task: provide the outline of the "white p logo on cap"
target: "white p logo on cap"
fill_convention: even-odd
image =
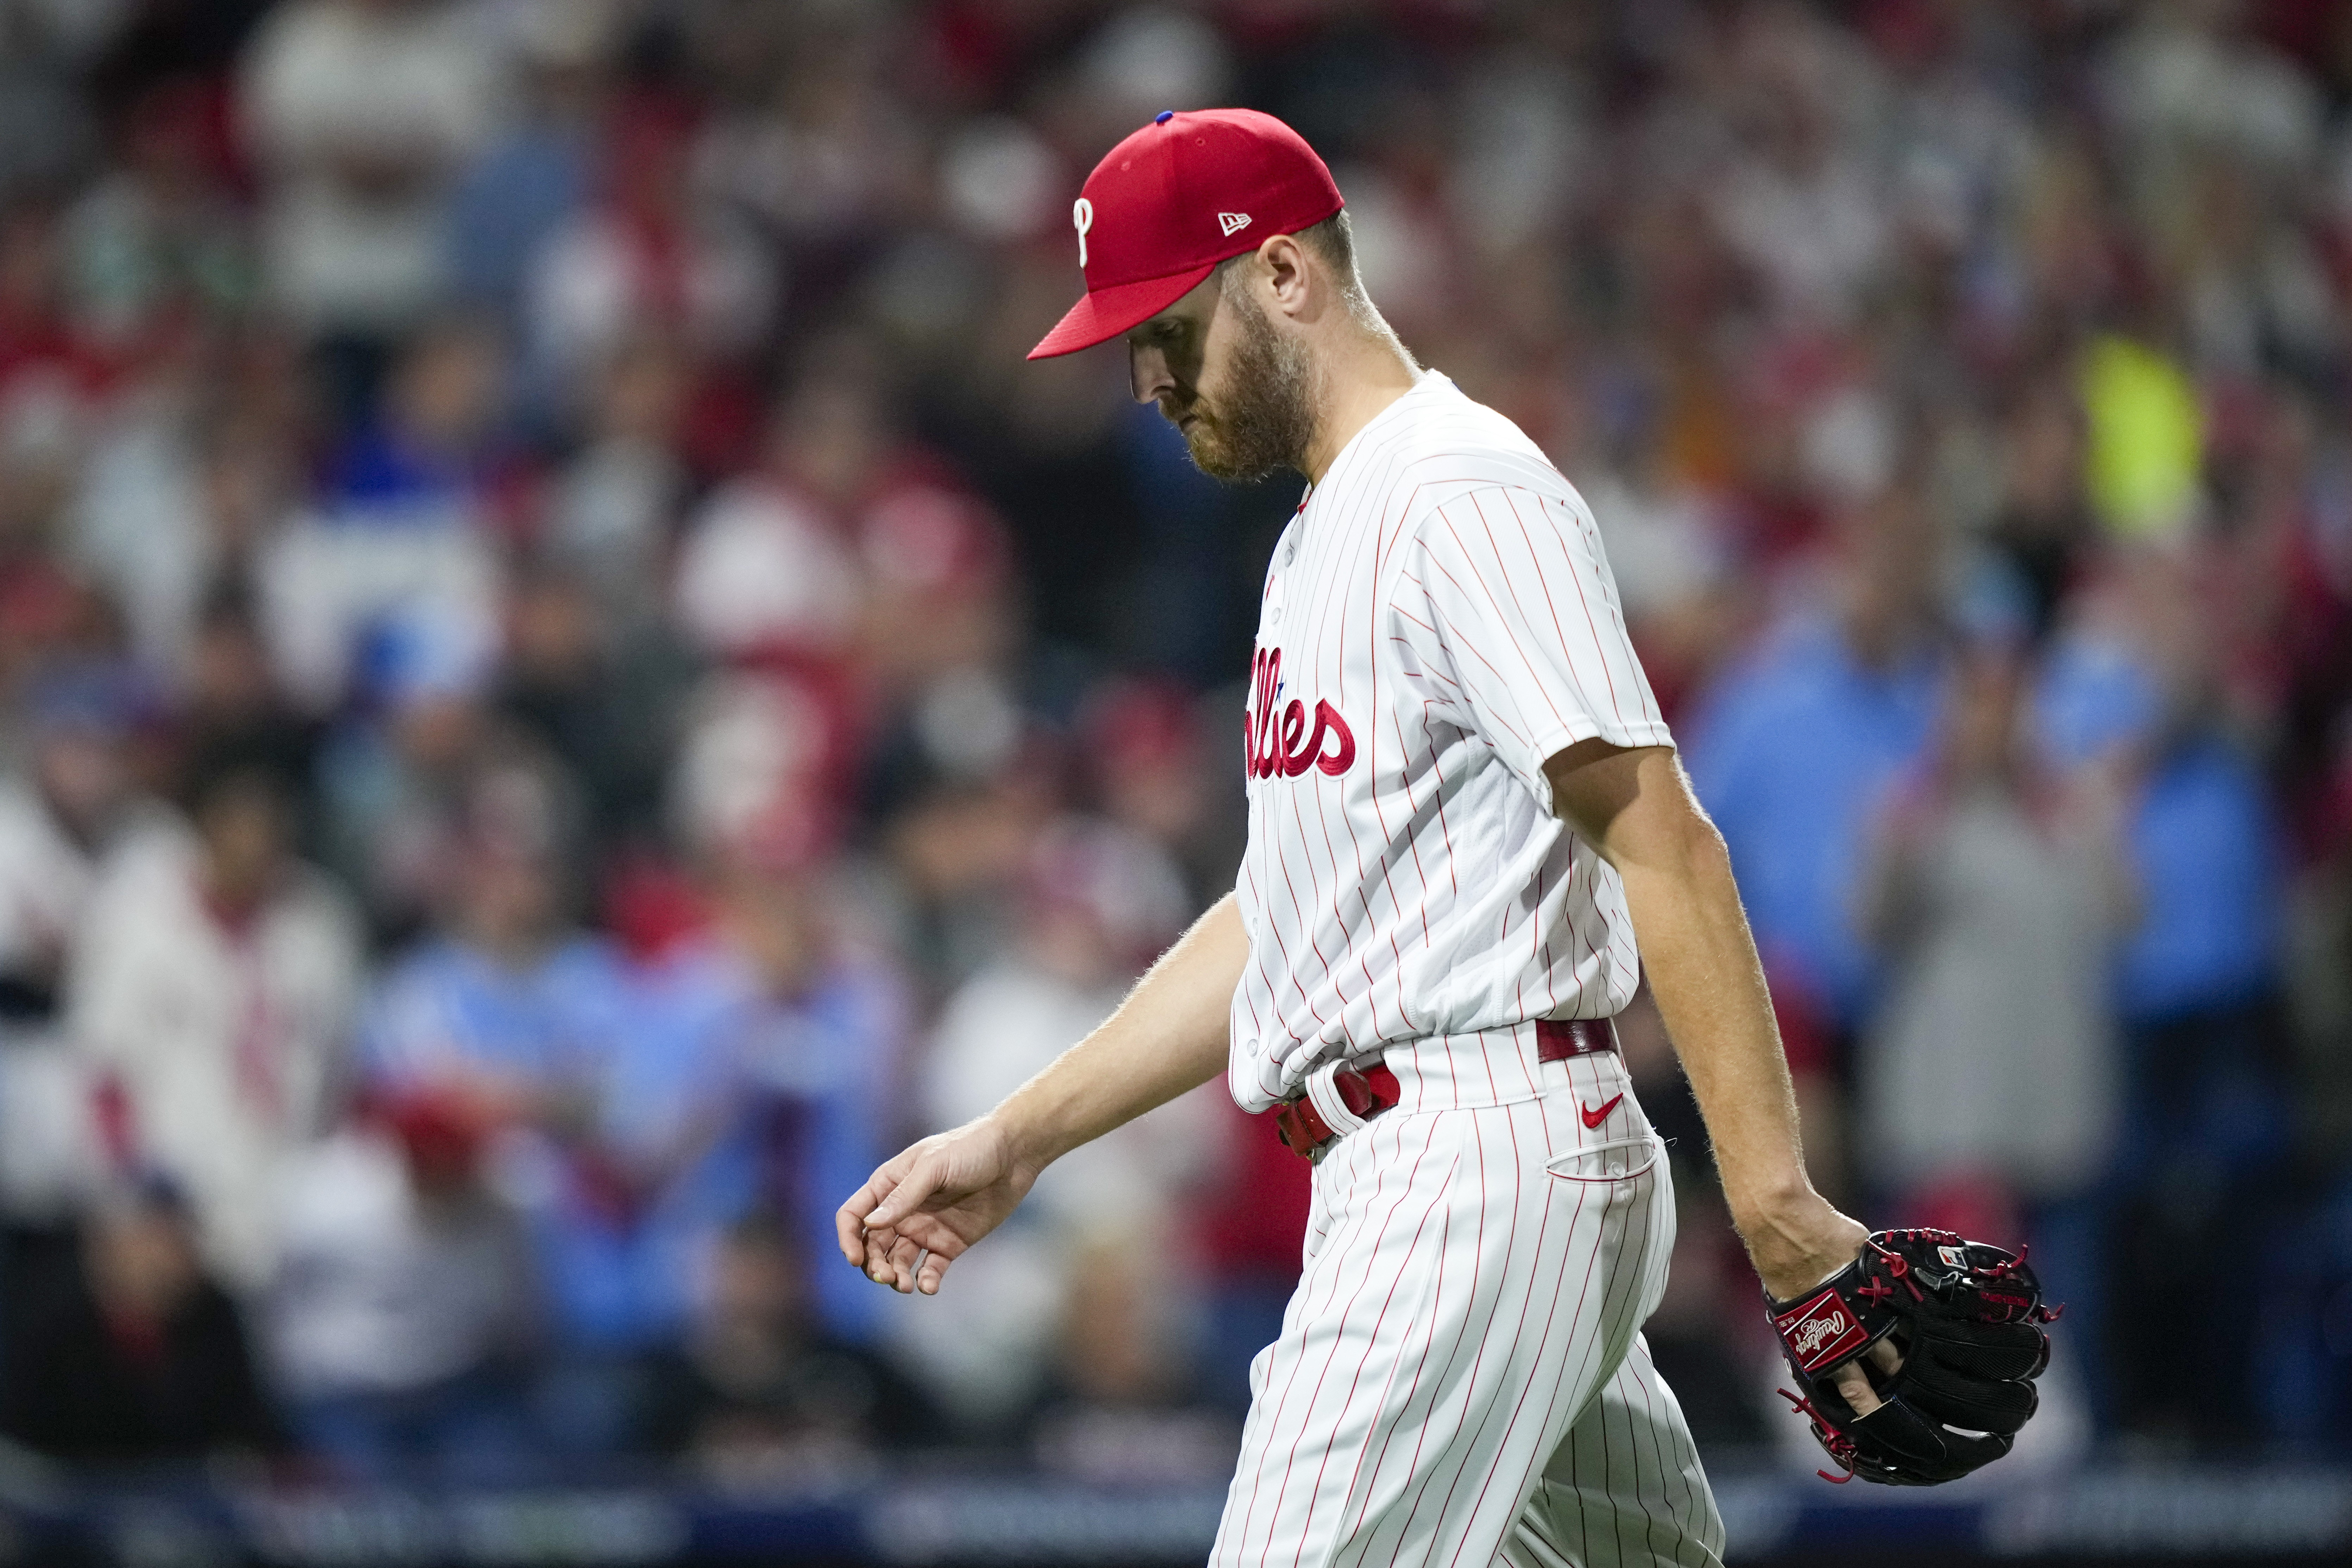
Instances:
[[[1090,200],[1082,196],[1074,204],[1073,219],[1078,238],[1080,266],[1082,269],[1087,265],[1087,237],[1094,220],[1094,211]]]

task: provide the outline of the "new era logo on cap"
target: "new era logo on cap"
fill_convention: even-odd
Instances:
[[[1072,211],[1087,293],[1030,353],[1032,359],[1070,353],[1122,334],[1171,305],[1205,279],[1219,262],[1249,250],[1268,236],[1297,233],[1332,216],[1344,204],[1325,163],[1293,130],[1272,117],[1246,109],[1162,113],[1113,148],[1088,177]],[[1214,214],[1217,232],[1209,234],[1202,215]]]

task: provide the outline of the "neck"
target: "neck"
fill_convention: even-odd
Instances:
[[[1393,339],[1359,331],[1344,336],[1320,357],[1315,428],[1300,464],[1310,482],[1320,483],[1338,455],[1368,423],[1412,387],[1418,376],[1412,361]]]

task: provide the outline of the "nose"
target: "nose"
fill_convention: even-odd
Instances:
[[[1139,403],[1153,403],[1165,392],[1173,389],[1176,384],[1169,366],[1167,354],[1158,346],[1132,342],[1129,346],[1131,394]]]

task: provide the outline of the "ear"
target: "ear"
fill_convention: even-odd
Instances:
[[[1285,315],[1295,320],[1306,320],[1313,310],[1313,272],[1304,248],[1292,235],[1274,235],[1262,243],[1256,251],[1274,305]]]

